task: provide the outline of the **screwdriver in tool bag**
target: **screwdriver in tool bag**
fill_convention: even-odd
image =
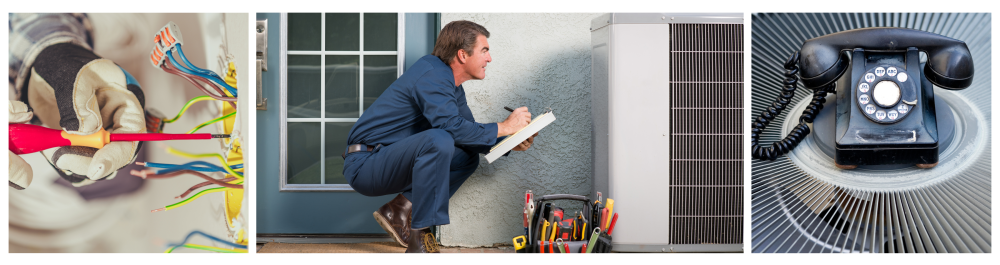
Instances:
[[[609,211],[608,208],[603,208],[601,211],[600,219],[599,220],[599,227],[603,229],[607,229],[608,221],[608,219],[606,219],[610,216],[608,215]]]
[[[229,138],[228,134],[210,134],[206,133],[192,134],[135,133],[110,133],[102,129],[94,134],[86,135],[76,135],[63,131],[30,124],[9,124],[9,151],[19,155],[32,153],[55,147],[72,146],[83,146],[97,148],[102,148],[108,143],[120,141],[153,141],[176,140],[204,140],[216,138]]]
[[[534,208],[532,197],[532,191],[528,189],[525,195],[525,204],[523,214],[523,222],[525,231],[525,235],[530,238],[530,220],[533,214]]]
[[[607,218],[606,224],[610,224],[612,216],[613,216],[614,200],[610,198],[607,198],[606,201],[606,209],[608,209],[608,214],[606,218]],[[608,227],[604,227],[604,229],[608,230]]]
[[[614,229],[616,222],[618,218],[618,213],[615,213],[613,218],[611,222],[607,231],[607,235],[611,235]]]

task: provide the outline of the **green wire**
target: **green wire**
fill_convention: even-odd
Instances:
[[[219,187],[217,188],[206,189],[201,191],[200,191],[194,195],[183,200],[179,202],[169,205],[165,207],[164,206],[165,210],[169,210],[180,206],[186,204],[191,201],[197,198],[201,195],[206,193],[210,193],[220,191],[223,189],[228,189],[225,187]]]
[[[186,133],[191,134],[196,132],[201,128],[214,123],[233,116],[237,113],[235,111],[231,113],[226,115],[206,122],[199,125],[188,132]]]
[[[168,249],[163,253],[171,253],[178,247],[183,247],[187,248],[204,250],[223,253],[248,253],[245,251],[239,251],[220,248],[200,245],[192,244],[185,244],[182,246],[175,246]]]
[[[232,169],[223,156],[215,153],[196,154],[192,154],[181,151],[168,146],[167,148],[167,152],[173,154],[184,157],[191,158],[200,158],[213,157],[217,158],[221,162],[224,169],[230,174],[235,176],[239,178],[243,178],[243,175],[239,173]]]
[[[163,121],[166,123],[171,123],[177,120],[185,113],[187,109],[195,103],[201,101],[210,100],[214,100],[214,99],[208,96],[200,96],[193,98],[186,103],[179,112],[173,119],[165,120]]]

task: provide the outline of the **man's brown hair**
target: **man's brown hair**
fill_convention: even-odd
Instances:
[[[490,34],[485,27],[473,22],[465,20],[460,20],[451,22],[444,26],[441,31],[436,42],[432,55],[434,55],[441,59],[445,64],[449,64],[456,55],[459,50],[464,50],[471,55],[475,46],[478,35],[482,35],[489,38]]]

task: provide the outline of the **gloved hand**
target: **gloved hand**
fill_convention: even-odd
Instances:
[[[29,186],[32,180],[32,170],[29,164],[19,156],[8,150],[9,154],[9,186],[19,190],[21,190]],[[31,120],[33,114],[23,102],[10,100],[9,103],[9,123],[25,123]]]
[[[44,125],[51,128],[60,128],[71,134],[86,135],[93,134],[102,128],[112,133],[145,133],[144,96],[137,82],[130,74],[110,60],[100,58],[90,50],[72,43],[61,43],[49,46],[42,50],[34,61],[27,84],[28,104]],[[113,142],[100,149],[85,147],[61,147],[42,151],[43,156],[54,166],[62,177],[77,186],[89,185],[95,181],[113,178],[116,172],[133,161],[140,146],[140,142]]]

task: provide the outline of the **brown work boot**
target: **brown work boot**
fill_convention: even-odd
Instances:
[[[440,253],[439,247],[434,236],[429,227],[422,229],[411,229],[410,232],[409,245],[406,250],[406,253]]]
[[[410,226],[412,217],[412,205],[410,201],[405,198],[401,193],[392,200],[379,208],[373,215],[376,220],[383,229],[398,243],[404,247],[408,247],[409,238],[411,230]]]

